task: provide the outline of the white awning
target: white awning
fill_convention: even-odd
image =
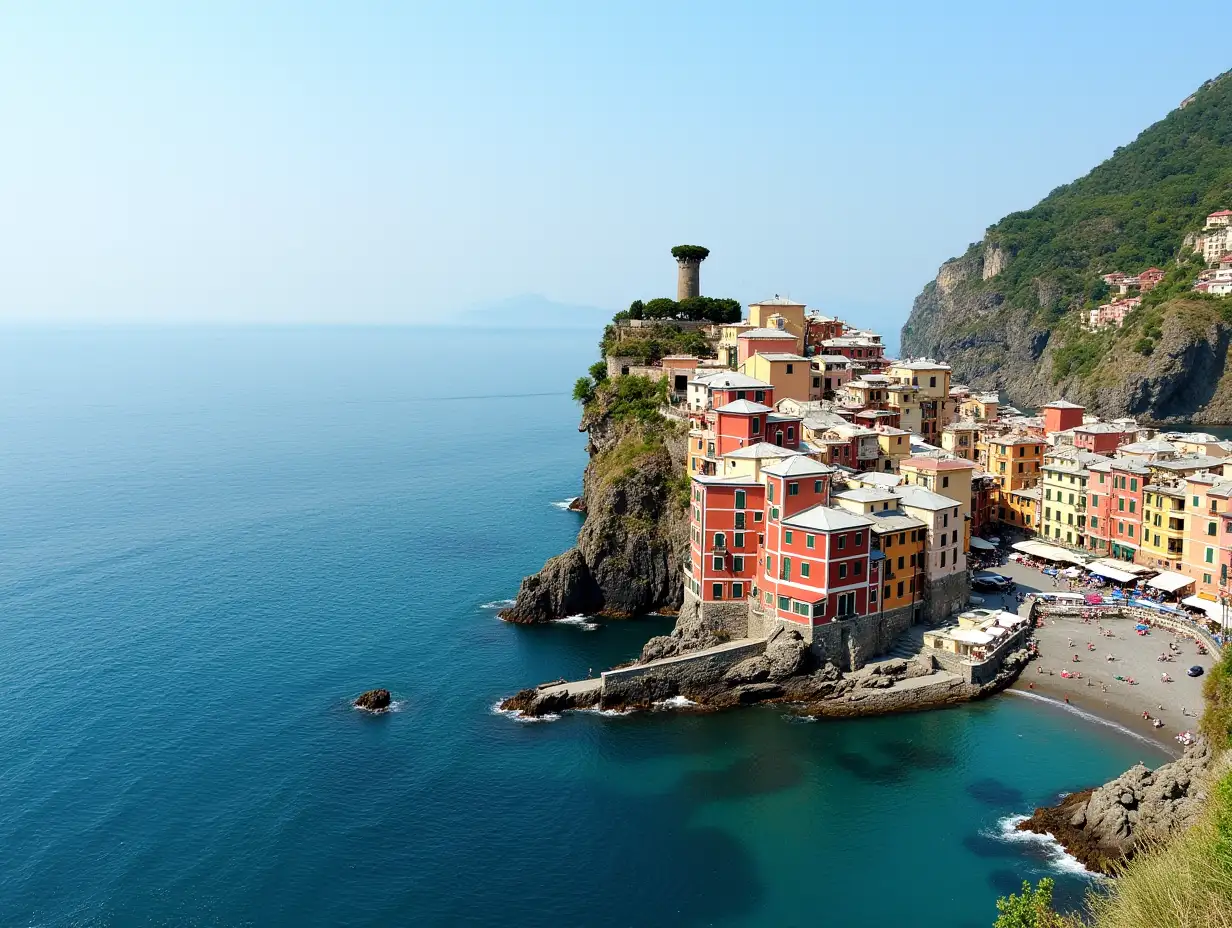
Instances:
[[[1014,549],[1028,555],[1051,561],[1057,561],[1081,565],[1086,563],[1085,558],[1080,555],[1062,548],[1036,541],[1024,541],[1011,545]]]
[[[1086,566],[1088,571],[1111,580],[1122,583],[1132,582],[1138,579],[1135,575],[1120,569],[1101,562],[1094,562]]]
[[[970,540],[971,547],[980,550],[995,550],[996,546],[981,538],[977,537],[972,537]]]
[[[991,642],[994,638],[984,632],[972,629],[952,629],[948,633],[952,639],[978,645],[985,645]]]
[[[1147,585],[1167,592],[1174,592],[1194,584],[1194,580],[1182,574],[1169,571],[1164,571],[1147,581]]]
[[[1183,605],[1200,610],[1206,613],[1208,617],[1218,622],[1222,622],[1224,614],[1224,607],[1219,603],[1204,599],[1196,595],[1192,595],[1181,600]],[[1232,606],[1228,609],[1229,617],[1232,617]]]
[[[1134,575],[1151,574],[1155,573],[1155,569],[1128,561],[1110,558],[1101,558],[1090,562],[1093,564],[1101,564]]]
[[[1018,626],[1028,621],[1026,617],[1003,611],[998,615],[997,624],[1002,627],[1009,628]]]

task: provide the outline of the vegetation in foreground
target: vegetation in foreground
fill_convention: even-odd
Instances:
[[[1058,915],[1051,906],[1053,882],[1045,878],[1034,888],[1024,882],[1022,893],[997,900],[999,915],[993,928],[1078,928],[1086,923],[1097,928],[1232,928],[1232,771],[1213,784],[1204,815],[1192,828],[1172,835],[1167,841],[1149,843],[1137,851],[1131,861],[1119,868],[1112,882],[1088,895],[1086,918]],[[1228,647],[1204,683],[1206,706],[1199,728],[1220,753],[1232,747],[1232,647]]]

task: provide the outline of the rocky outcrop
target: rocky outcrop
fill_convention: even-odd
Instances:
[[[1129,858],[1144,841],[1163,838],[1175,829],[1187,827],[1194,822],[1205,800],[1204,786],[1213,755],[1204,742],[1187,749],[1184,757],[1151,771],[1140,763],[1103,786],[1066,796],[1058,805],[1036,809],[1033,815],[1017,826],[1021,830],[1050,834],[1089,869],[1107,873],[1118,863]]]
[[[678,608],[683,594],[682,566],[687,556],[688,531],[687,504],[677,488],[685,466],[685,432],[682,425],[668,420],[661,423],[615,422],[603,411],[601,399],[584,415],[581,428],[588,431],[590,460],[583,477],[583,493],[574,506],[587,514],[574,548],[549,560],[539,572],[524,579],[514,605],[500,614],[505,620],[522,623],[543,622],[579,614],[623,617]]]
[[[354,706],[370,711],[383,711],[389,708],[391,704],[391,695],[388,689],[375,689],[362,693],[354,702]]]

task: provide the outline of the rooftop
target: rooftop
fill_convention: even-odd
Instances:
[[[737,400],[718,408],[714,411],[721,413],[744,414],[753,414],[768,413],[772,411],[770,407],[759,403],[752,402],[747,400]]]
[[[833,494],[835,499],[842,499],[864,503],[883,502],[897,499],[896,494],[888,489],[872,487],[857,487]]]
[[[782,520],[782,524],[791,527],[821,531],[837,531],[867,527],[874,525],[870,518],[833,507],[819,505],[798,513],[790,518]]]
[[[1085,410],[1084,406],[1070,402],[1063,399],[1049,403],[1041,408],[1050,409],[1074,409]]]
[[[797,302],[788,298],[781,297],[777,294],[772,298],[758,301],[748,305],[755,306],[805,306],[806,304]]]
[[[894,363],[892,367],[911,370],[943,370],[947,371],[951,370],[950,365],[927,358],[922,358],[918,359],[913,359],[901,360]]]
[[[763,327],[750,329],[737,335],[739,339],[790,339],[794,341],[796,336],[789,332],[777,329]]]
[[[791,353],[775,352],[758,352],[759,356],[771,362],[809,362],[808,358]]]
[[[718,371],[694,378],[691,382],[704,385],[713,389],[723,389],[727,388],[740,389],[746,388],[757,389],[771,389],[772,385],[753,377],[738,372],[724,371]]]
[[[911,516],[900,510],[896,509],[870,514],[874,521],[873,532],[880,533],[905,530],[926,527],[926,523],[921,520]]]
[[[954,500],[928,490],[924,487],[904,485],[896,488],[895,493],[902,501],[903,505],[929,510],[937,510],[957,507],[958,503]]]
[[[740,459],[785,458],[799,456],[803,453],[796,450],[786,449],[780,446],[767,442],[762,441],[729,452],[723,455],[723,459]]]
[[[924,470],[969,470],[974,469],[974,463],[968,460],[953,458],[943,458],[927,456],[913,456],[900,461],[900,467],[912,467]]]
[[[834,473],[834,468],[811,459],[802,455],[797,455],[762,468],[764,473],[782,477],[826,475]]]

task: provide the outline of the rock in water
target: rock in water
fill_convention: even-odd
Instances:
[[[388,689],[373,689],[362,694],[353,702],[356,707],[371,711],[382,711],[388,709],[391,704],[391,695]]]

